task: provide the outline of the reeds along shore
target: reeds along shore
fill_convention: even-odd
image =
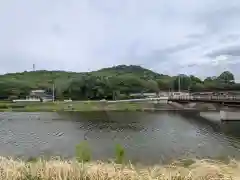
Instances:
[[[137,167],[130,164],[124,165],[112,163],[97,162],[85,163],[79,163],[74,160],[69,161],[57,160],[51,160],[47,161],[43,160],[39,160],[35,162],[26,162],[0,157],[0,179],[3,180],[69,180],[108,180],[112,179],[123,180],[127,180],[131,179],[136,180],[151,180],[155,179],[166,180],[231,180],[229,179],[240,180],[240,162],[232,160],[227,164],[216,161],[206,160],[198,160],[189,166],[185,166],[180,163],[175,163],[170,165],[146,167]]]

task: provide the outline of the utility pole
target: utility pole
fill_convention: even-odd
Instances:
[[[180,75],[178,78],[178,83],[179,93],[181,90],[181,84]]]
[[[33,71],[35,71],[35,64],[33,64]]]
[[[53,103],[55,100],[55,86],[53,82],[52,94],[53,98],[52,96]]]

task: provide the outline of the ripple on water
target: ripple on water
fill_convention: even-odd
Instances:
[[[136,113],[109,113],[108,119],[105,114],[94,114],[94,116],[86,113],[84,116],[80,113],[68,117],[67,113],[60,117],[54,113],[8,113],[0,114],[0,155],[16,155],[20,154],[24,156],[35,155],[42,155],[45,153],[49,155],[62,155],[68,157],[75,155],[75,145],[84,140],[88,141],[93,154],[93,158],[99,159],[110,158],[114,155],[114,146],[118,143],[123,145],[126,149],[127,156],[131,159],[149,163],[159,162],[159,160],[164,161],[171,159],[185,157],[203,157],[232,156],[239,157],[240,141],[235,137],[224,132],[231,132],[231,126],[227,125],[221,126],[213,125],[208,122],[190,117],[186,118],[178,114],[164,113],[150,113],[138,112]]]

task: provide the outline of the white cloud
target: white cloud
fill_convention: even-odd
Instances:
[[[159,0],[91,0],[87,1],[71,0],[66,1],[62,0],[21,0],[0,1],[0,60],[1,64],[0,73],[29,70],[34,62],[37,69],[58,69],[76,71],[86,71],[119,64],[138,64],[162,73],[168,73],[174,75],[180,73],[192,73],[203,77],[216,74],[224,62],[238,77],[238,48],[240,46],[240,10],[240,2],[236,0],[229,1],[221,0],[173,0],[169,1]],[[217,68],[213,62],[219,57],[228,57],[223,61],[218,61]],[[233,58],[231,54],[236,54]]]

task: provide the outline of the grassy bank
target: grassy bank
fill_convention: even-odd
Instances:
[[[226,180],[231,179],[236,180],[240,180],[240,163],[232,160],[227,164],[215,161],[205,160],[199,160],[188,166],[184,165],[184,163],[178,162],[168,165],[160,166],[162,165],[157,165],[150,167],[137,167],[130,164],[123,165],[112,163],[97,162],[83,163],[79,163],[74,160],[65,161],[59,160],[48,160],[50,161],[39,160],[35,162],[26,162],[9,159],[0,156],[0,179],[3,180],[64,180],[103,180],[118,179],[127,180],[131,179],[136,180],[144,179],[149,180],[157,179],[166,180]]]
[[[10,102],[0,102],[0,112],[46,112],[67,111],[106,111],[104,110],[111,111],[141,111],[141,110],[153,108],[153,104],[148,103],[124,102],[111,103],[105,102],[96,101],[96,102],[89,101],[82,102],[84,101],[74,101],[72,102],[48,102],[44,103],[38,102],[31,102],[33,103],[27,102],[12,103]]]

